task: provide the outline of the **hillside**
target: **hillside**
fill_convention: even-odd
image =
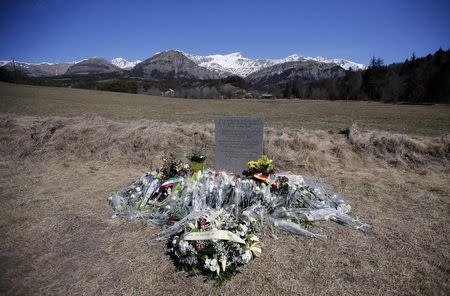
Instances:
[[[110,62],[105,59],[101,58],[89,58],[91,59],[84,60],[80,62],[70,66],[67,70],[65,74],[68,75],[93,75],[102,74],[117,73],[121,73],[122,69],[114,65]]]
[[[158,80],[175,79],[210,79],[219,78],[221,75],[217,72],[199,66],[187,57],[181,52],[173,50],[169,50],[155,55],[152,57],[136,65],[131,71],[131,75],[148,79]]]
[[[289,61],[264,68],[247,76],[246,79],[253,84],[262,86],[272,84],[274,83],[279,84],[287,83],[291,81],[300,80],[309,82],[310,81],[315,81],[323,79],[333,79],[345,75],[345,70],[341,67],[334,64],[311,61]]]

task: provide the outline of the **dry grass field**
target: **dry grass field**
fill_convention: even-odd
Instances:
[[[348,127],[353,123],[358,123],[361,127],[369,129],[379,129],[411,134],[438,135],[450,133],[450,106],[446,105],[423,106],[397,105],[369,102],[324,101],[302,100],[250,100],[246,99],[234,100],[214,100],[182,99],[87,90],[7,84],[0,82],[0,112],[8,112],[24,115],[55,116],[98,116],[118,120],[133,120],[146,119],[166,122],[205,123],[211,122],[216,115],[255,115],[264,117],[266,125],[277,127],[301,128],[337,131]]]
[[[448,106],[396,106],[362,102],[282,101],[201,101],[54,88],[0,84],[0,294],[11,295],[399,295],[449,295],[450,289],[450,110]],[[194,133],[205,144],[210,155],[209,164],[213,163],[214,127],[210,119],[219,114],[257,114],[266,117],[265,152],[274,159],[278,169],[321,178],[346,197],[352,208],[352,215],[372,224],[376,233],[367,235],[332,222],[317,223],[312,230],[329,235],[326,241],[295,236],[274,230],[279,240],[271,238],[272,229],[263,229],[262,239],[265,245],[262,256],[220,289],[200,277],[188,277],[186,273],[177,271],[162,245],[147,246],[145,241],[161,229],[144,222],[109,218],[110,208],[106,200],[110,193],[126,185],[151,168],[157,168],[162,153],[173,152],[182,158],[194,144]],[[349,127],[348,135],[335,132]]]

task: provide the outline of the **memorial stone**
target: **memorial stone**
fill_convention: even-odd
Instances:
[[[247,167],[247,162],[251,160],[257,160],[263,153],[263,119],[259,117],[243,117],[232,116],[228,117],[221,117],[215,118],[215,168],[220,171],[222,170],[231,172],[240,175]]]

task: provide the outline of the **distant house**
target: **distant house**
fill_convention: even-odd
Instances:
[[[246,98],[254,98],[258,96],[253,93],[249,92],[248,92],[246,93],[245,93],[243,97]]]
[[[232,97],[239,98],[244,96],[245,94],[245,92],[243,90],[239,89],[237,90],[232,93]]]
[[[172,97],[175,96],[175,92],[174,90],[169,88],[167,91],[163,92],[162,93],[163,96],[168,96]]]
[[[268,93],[264,93],[260,95],[260,99],[275,99],[275,96],[272,94]]]

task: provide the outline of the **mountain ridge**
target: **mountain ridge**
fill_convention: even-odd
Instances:
[[[366,69],[366,66],[355,62],[339,58],[330,59],[318,56],[319,57],[304,57],[298,54],[294,54],[281,59],[252,59],[244,57],[241,52],[236,52],[222,55],[218,54],[202,56],[200,55],[194,55],[182,52],[188,57],[198,64],[211,70],[215,70],[240,76],[245,77],[264,68],[287,62],[296,61],[312,61],[329,64],[336,64],[346,70],[362,70]]]
[[[201,71],[197,69],[197,72],[206,72],[199,76],[216,77],[224,77],[234,75],[246,77],[265,68],[271,67],[278,64],[295,61],[314,61],[320,63],[335,64],[346,70],[362,70],[367,69],[365,65],[353,62],[348,60],[337,58],[330,59],[322,57],[305,57],[298,54],[294,54],[280,59],[270,59],[266,58],[258,59],[253,59],[245,57],[241,52],[234,52],[227,54],[197,55],[191,54],[178,50],[172,49],[157,53],[145,60],[146,61],[163,53],[172,52],[176,52],[183,55],[200,67],[204,68],[215,74],[204,74],[208,71]],[[97,57],[91,57],[91,58],[68,62],[58,63],[45,62],[37,63],[30,63],[18,61],[15,62],[16,66],[22,69],[25,74],[32,76],[60,75],[65,74],[64,69],[66,70],[71,66]],[[117,57],[107,61],[111,64],[123,70],[131,70],[144,61],[139,60],[130,61],[122,57]],[[12,61],[0,61],[0,67],[5,67],[12,69]],[[195,67],[191,64],[191,68]]]

